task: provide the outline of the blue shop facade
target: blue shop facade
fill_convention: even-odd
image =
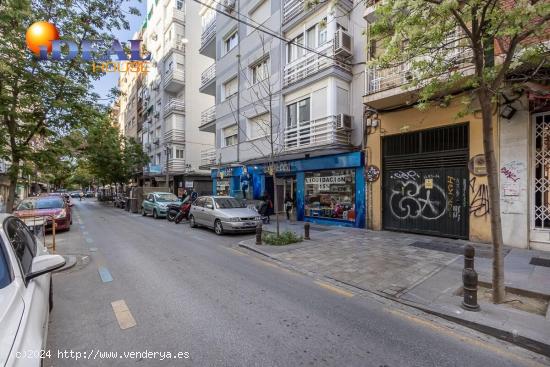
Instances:
[[[277,180],[276,186],[266,163],[258,164],[234,165],[212,169],[213,192],[217,195],[228,195],[249,200],[259,200],[265,192],[273,199],[275,189],[280,199],[278,211],[283,212],[283,200],[288,194],[293,200],[296,220],[329,225],[364,228],[365,224],[366,206],[364,156],[362,152],[349,152],[345,153],[292,160],[285,160],[277,163],[275,168]]]

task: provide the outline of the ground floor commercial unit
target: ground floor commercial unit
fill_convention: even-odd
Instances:
[[[269,168],[270,164],[264,162],[227,166],[215,168],[211,172],[213,192],[219,195],[229,195],[245,199],[256,200],[267,194],[273,199],[276,189],[279,200],[277,211],[282,211],[284,198],[288,196],[293,200],[296,220],[332,225],[364,228],[366,212],[364,170],[364,156],[362,152],[348,152],[343,153],[310,157],[308,156],[292,159],[281,157],[275,165],[274,171],[275,181]]]
[[[413,107],[384,111],[380,110],[373,117],[376,127],[369,128],[366,140],[367,154],[366,173],[371,179],[367,186],[367,221],[372,228],[425,234],[483,242],[491,242],[490,212],[492,208],[489,196],[484,155],[481,114],[473,108],[470,114],[461,114],[463,107],[459,103],[444,107],[433,107],[422,112]],[[500,104],[493,115],[495,150],[498,163],[501,214],[504,242],[509,246],[550,250],[550,109],[546,102],[537,102],[534,96],[526,92],[512,102]]]

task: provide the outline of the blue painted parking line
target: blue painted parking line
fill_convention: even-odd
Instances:
[[[98,270],[100,276],[103,283],[111,282],[113,279],[109,271],[106,267],[99,267]]]

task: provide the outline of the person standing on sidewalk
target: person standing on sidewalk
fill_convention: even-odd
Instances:
[[[284,202],[287,221],[290,221],[290,213],[292,209],[293,205],[293,201],[289,193],[288,192],[285,196],[285,198]]]

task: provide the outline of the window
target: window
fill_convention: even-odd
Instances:
[[[306,44],[308,48],[313,48],[317,47],[316,40],[316,26],[312,26],[314,27],[309,28],[306,33]]]
[[[183,10],[184,6],[184,0],[176,0],[176,6],[178,10]]]
[[[291,128],[296,126],[297,122],[302,122],[310,120],[310,97],[307,98],[287,106],[287,127]]]
[[[31,272],[33,259],[36,254],[36,243],[33,236],[25,225],[19,219],[11,218],[5,222],[5,229],[8,239],[12,246],[22,270],[23,274],[26,275]]]
[[[327,42],[327,20],[325,17],[318,25],[318,47],[322,46],[323,45]]]
[[[236,124],[231,126],[230,126],[223,129],[224,146],[231,146],[237,144],[237,136],[238,128]]]
[[[287,46],[288,62],[291,62],[298,59],[304,55],[304,36],[305,35],[301,34],[292,40],[290,42]]]
[[[224,39],[224,54],[226,54],[236,47],[238,43],[238,33],[236,30]]]
[[[252,77],[252,84],[256,84],[261,81],[267,78],[269,74],[269,57],[265,58],[261,61],[252,66],[251,65]]]
[[[223,99],[224,100],[230,97],[238,92],[238,81],[237,77],[235,77],[230,80],[223,84]]]
[[[0,240],[0,289],[1,289],[7,286],[12,281],[10,272],[7,261],[7,257],[3,248],[3,245]]]
[[[251,17],[249,17],[252,21],[251,23],[255,25],[264,23],[267,19],[268,20],[271,14],[271,0],[264,0],[258,5],[256,5],[254,9],[249,13]],[[248,26],[248,32],[249,34],[255,30],[255,27]]]
[[[305,215],[311,217],[321,217],[351,221],[355,221],[355,174],[354,170],[349,169],[345,170],[329,170],[305,173]]]
[[[184,157],[184,150],[182,149],[178,149],[176,148],[175,150],[176,154],[176,158],[179,159],[183,159]]]
[[[269,112],[261,115],[254,117],[248,120],[248,136],[250,140],[259,138],[267,136],[270,134],[270,123],[269,118],[270,120]]]

